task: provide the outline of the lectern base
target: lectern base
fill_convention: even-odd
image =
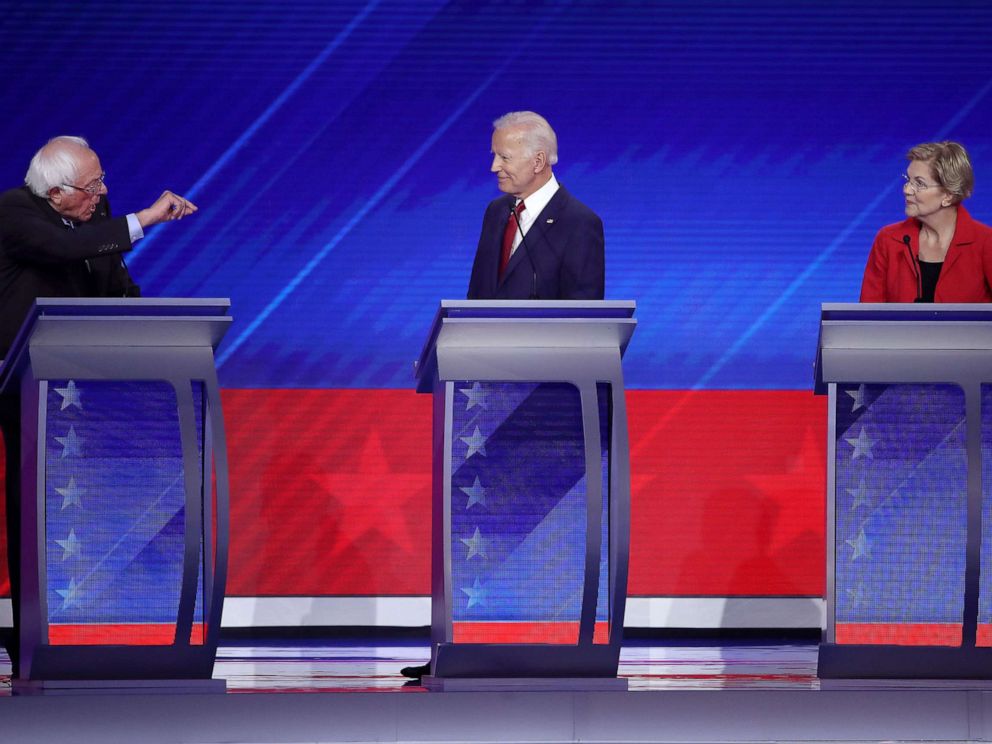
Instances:
[[[97,694],[112,692],[116,695],[123,694],[161,694],[226,693],[226,679],[120,680],[31,680],[14,678],[12,682],[12,694],[22,696],[32,695]]]
[[[628,688],[628,680],[620,678],[557,677],[551,678],[522,677],[510,678],[473,678],[469,677],[449,678],[426,676],[422,678],[422,685],[430,691],[439,692],[541,691],[612,691],[625,692]]]
[[[856,645],[824,643],[819,646],[817,675],[821,678],[896,679],[992,679],[992,648],[876,645]]]

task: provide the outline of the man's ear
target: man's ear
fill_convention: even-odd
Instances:
[[[62,189],[58,187],[52,187],[48,192],[48,199],[52,204],[59,207],[64,196],[64,193]]]
[[[547,154],[543,151],[539,151],[534,155],[535,163],[534,168],[534,172],[537,173],[542,171],[546,168],[547,164]]]

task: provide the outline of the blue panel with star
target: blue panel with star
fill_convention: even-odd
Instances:
[[[52,380],[49,385],[47,418],[45,535],[46,539],[48,621],[52,624],[176,623],[184,548],[185,483],[176,396],[172,386],[164,382],[138,382]],[[202,429],[202,385],[194,385],[198,429]],[[197,596],[197,610],[202,610],[202,597]],[[202,449],[202,431],[198,431],[198,446]]]
[[[585,553],[586,491],[583,423],[579,391],[567,383],[515,383],[462,381],[455,383],[452,466],[452,559],[453,621],[577,622],[580,617]],[[607,619],[606,586],[600,586],[599,619]],[[608,385],[601,394],[601,413],[608,418]],[[600,440],[608,444],[608,424],[604,423]],[[605,584],[607,573],[605,553],[600,577]],[[604,481],[608,472],[608,456],[603,454]],[[604,519],[604,547],[608,527]]]
[[[978,622],[985,625],[992,624],[992,549],[992,385],[984,384],[981,387],[981,422],[982,474],[982,535],[980,573],[981,578]],[[984,641],[980,632],[978,645],[990,645],[987,635]]]
[[[839,384],[837,398],[835,521],[836,622],[845,623],[961,623],[963,610],[967,505],[967,469],[964,392],[957,386],[945,384],[907,385],[873,385]]]

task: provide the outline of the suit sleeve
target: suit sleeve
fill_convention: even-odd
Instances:
[[[140,287],[133,280],[120,256],[112,255],[89,259],[93,292],[94,296],[103,297],[141,297]]]
[[[0,206],[0,236],[6,253],[11,259],[28,264],[50,265],[121,253],[131,249],[131,241],[126,217],[115,218],[80,224],[73,230],[64,229],[47,220],[25,193],[22,198],[8,199]]]
[[[564,252],[560,278],[560,299],[579,300],[579,299],[600,300],[605,297],[605,240],[602,220],[595,213],[587,211],[577,226],[569,245]]]
[[[493,227],[493,218],[496,208],[495,203],[491,203],[487,208],[484,214],[480,235],[470,277],[467,295],[467,299],[471,300],[484,299],[492,299],[491,294],[497,266],[497,257],[493,255],[489,249],[489,244]]]
[[[888,261],[888,255],[883,246],[884,242],[882,234],[880,231],[876,236],[872,246],[864,272],[860,296],[860,302],[869,303],[878,303],[890,301],[887,295],[886,284]]]

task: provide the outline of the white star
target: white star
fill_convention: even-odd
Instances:
[[[81,411],[82,409],[80,397],[80,393],[73,380],[69,380],[65,388],[55,388],[55,392],[62,396],[62,400],[60,410],[64,410],[73,405],[77,406]]]
[[[855,510],[860,506],[865,505],[869,505],[868,497],[869,493],[864,477],[862,477],[857,488],[854,489],[850,488],[845,489],[853,498],[850,508],[851,511]]]
[[[64,561],[70,557],[80,557],[81,553],[80,551],[79,542],[75,536],[74,529],[70,529],[70,532],[68,538],[64,540],[56,540],[56,542],[64,551],[62,559]]]
[[[870,544],[863,528],[859,530],[856,539],[844,541],[854,550],[851,557],[852,561],[862,556],[871,558],[870,549]]]
[[[80,441],[74,430],[74,426],[70,426],[67,436],[63,437],[55,437],[56,441],[63,445],[62,458],[82,455]]]
[[[845,390],[846,394],[852,398],[854,402],[851,412],[857,411],[860,408],[865,407],[865,395],[866,389],[864,384],[862,384],[855,390]]]
[[[470,389],[460,389],[459,392],[467,397],[466,410],[470,410],[477,405],[484,409],[487,407],[485,401],[485,394],[479,382],[475,381]]]
[[[845,589],[852,607],[856,607],[865,603],[867,596],[867,592],[863,582],[859,582],[854,589]]]
[[[82,507],[80,495],[81,491],[75,483],[74,477],[70,477],[69,483],[63,488],[55,488],[55,491],[63,497],[63,501],[61,509],[64,509],[71,505]]]
[[[74,578],[71,578],[68,588],[64,589],[57,589],[56,592],[63,597],[63,603],[61,609],[65,610],[72,604],[78,604],[78,597],[81,584],[77,584]]]
[[[482,486],[477,475],[473,484],[471,487],[459,487],[463,492],[469,496],[466,509],[477,503],[482,505],[486,505],[486,493],[487,489]]]
[[[482,537],[479,528],[476,527],[472,538],[462,538],[461,540],[469,549],[466,561],[477,555],[483,558],[487,558],[485,551],[484,539]]]
[[[473,433],[470,437],[459,437],[469,447],[466,455],[466,459],[470,458],[474,453],[478,452],[486,456],[485,446],[486,438],[482,436],[480,429],[477,425]]]
[[[854,438],[846,437],[845,441],[849,443],[854,449],[852,456],[852,460],[862,456],[873,460],[872,447],[877,442],[868,436],[864,427],[862,427],[858,437]]]
[[[477,604],[485,604],[485,601],[487,592],[482,586],[477,576],[472,587],[464,587],[460,589],[469,597],[467,607],[470,608]]]

